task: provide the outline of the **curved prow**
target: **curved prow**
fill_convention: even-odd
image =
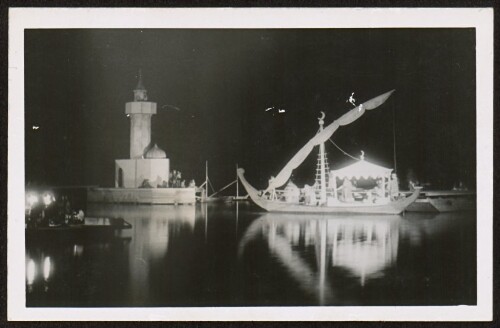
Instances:
[[[415,187],[415,189],[412,194],[408,197],[396,202],[396,206],[400,211],[400,213],[404,211],[409,205],[416,201],[417,198],[419,197],[422,187]]]
[[[242,168],[238,168],[237,170],[237,174],[245,189],[252,199],[253,201],[254,199],[254,197],[260,198],[258,194],[259,192],[252,186],[250,184],[246,179],[244,176],[244,174],[245,170]]]
[[[244,172],[245,172],[243,168],[239,168],[238,167],[237,172],[238,177],[242,183],[243,186],[254,203],[263,208],[267,210],[267,209],[265,205],[266,200],[259,196],[259,191],[256,189],[248,182],[244,176]]]
[[[414,187],[414,191],[410,197],[410,198],[414,198],[415,201],[418,197],[423,187],[419,186],[415,186],[417,187]]]

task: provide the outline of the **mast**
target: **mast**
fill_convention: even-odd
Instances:
[[[206,161],[206,175],[205,184],[206,192],[205,197],[208,198],[208,161]]]
[[[326,203],[326,182],[325,161],[325,146],[323,141],[319,146],[320,146],[320,172],[321,176],[320,181],[320,204],[322,204]],[[324,112],[320,112],[322,113],[322,117],[319,118],[320,133],[322,131],[323,131],[324,120],[325,116]]]
[[[237,172],[238,172],[238,164],[236,164],[236,199],[238,199],[239,195],[239,183],[238,179],[239,180]]]
[[[393,146],[394,164],[394,172],[397,172],[396,152],[396,142],[395,121],[395,113],[394,106],[392,107],[393,121]]]

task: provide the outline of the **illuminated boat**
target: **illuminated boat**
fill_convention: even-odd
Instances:
[[[238,176],[251,199],[256,204],[267,211],[276,212],[321,213],[325,214],[332,213],[348,214],[352,213],[363,214],[400,214],[412,203],[418,198],[421,187],[416,187],[414,192],[408,196],[402,195],[392,199],[384,192],[383,196],[377,201],[351,201],[339,198],[335,180],[340,176],[335,176],[336,171],[329,172],[330,178],[329,185],[327,186],[327,164],[324,144],[340,126],[344,126],[353,122],[363,115],[365,111],[375,109],[384,103],[395,90],[392,90],[357,106],[327,126],[323,128],[325,115],[323,111],[319,121],[319,132],[304,145],[276,176],[270,180],[267,188],[261,192],[256,189],[244,178],[244,169],[238,169]],[[301,200],[299,196],[293,197],[284,196],[287,190],[276,190],[289,180],[293,170],[299,166],[313,150],[315,146],[319,146],[319,155],[315,193],[319,198],[313,202],[306,202]],[[383,179],[384,183],[389,177],[386,173],[393,170],[386,169],[364,161],[363,155],[359,162],[342,170],[344,177],[353,177],[357,174],[364,175],[363,169],[368,169],[374,171],[380,171],[376,175]],[[380,174],[385,169],[386,174]]]

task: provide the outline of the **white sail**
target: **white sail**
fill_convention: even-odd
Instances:
[[[286,183],[290,177],[293,170],[299,166],[307,157],[313,149],[316,146],[327,141],[338,128],[338,127],[347,125],[353,122],[363,115],[366,110],[370,110],[376,108],[385,102],[395,90],[390,91],[372,99],[354,108],[333,122],[316,135],[305,145],[295,155],[285,166],[274,179],[271,180],[265,192],[278,188]]]

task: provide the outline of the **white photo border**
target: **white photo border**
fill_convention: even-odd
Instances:
[[[84,321],[88,320],[149,321],[336,321],[491,321],[493,314],[493,72],[493,8],[147,8],[9,8],[8,86],[8,227],[7,320],[28,321]],[[131,308],[27,308],[25,288],[24,189],[24,29],[56,29],[97,28],[123,28],[140,29],[163,28],[346,28],[476,28],[476,53],[477,215],[477,306],[375,306],[272,307]]]

